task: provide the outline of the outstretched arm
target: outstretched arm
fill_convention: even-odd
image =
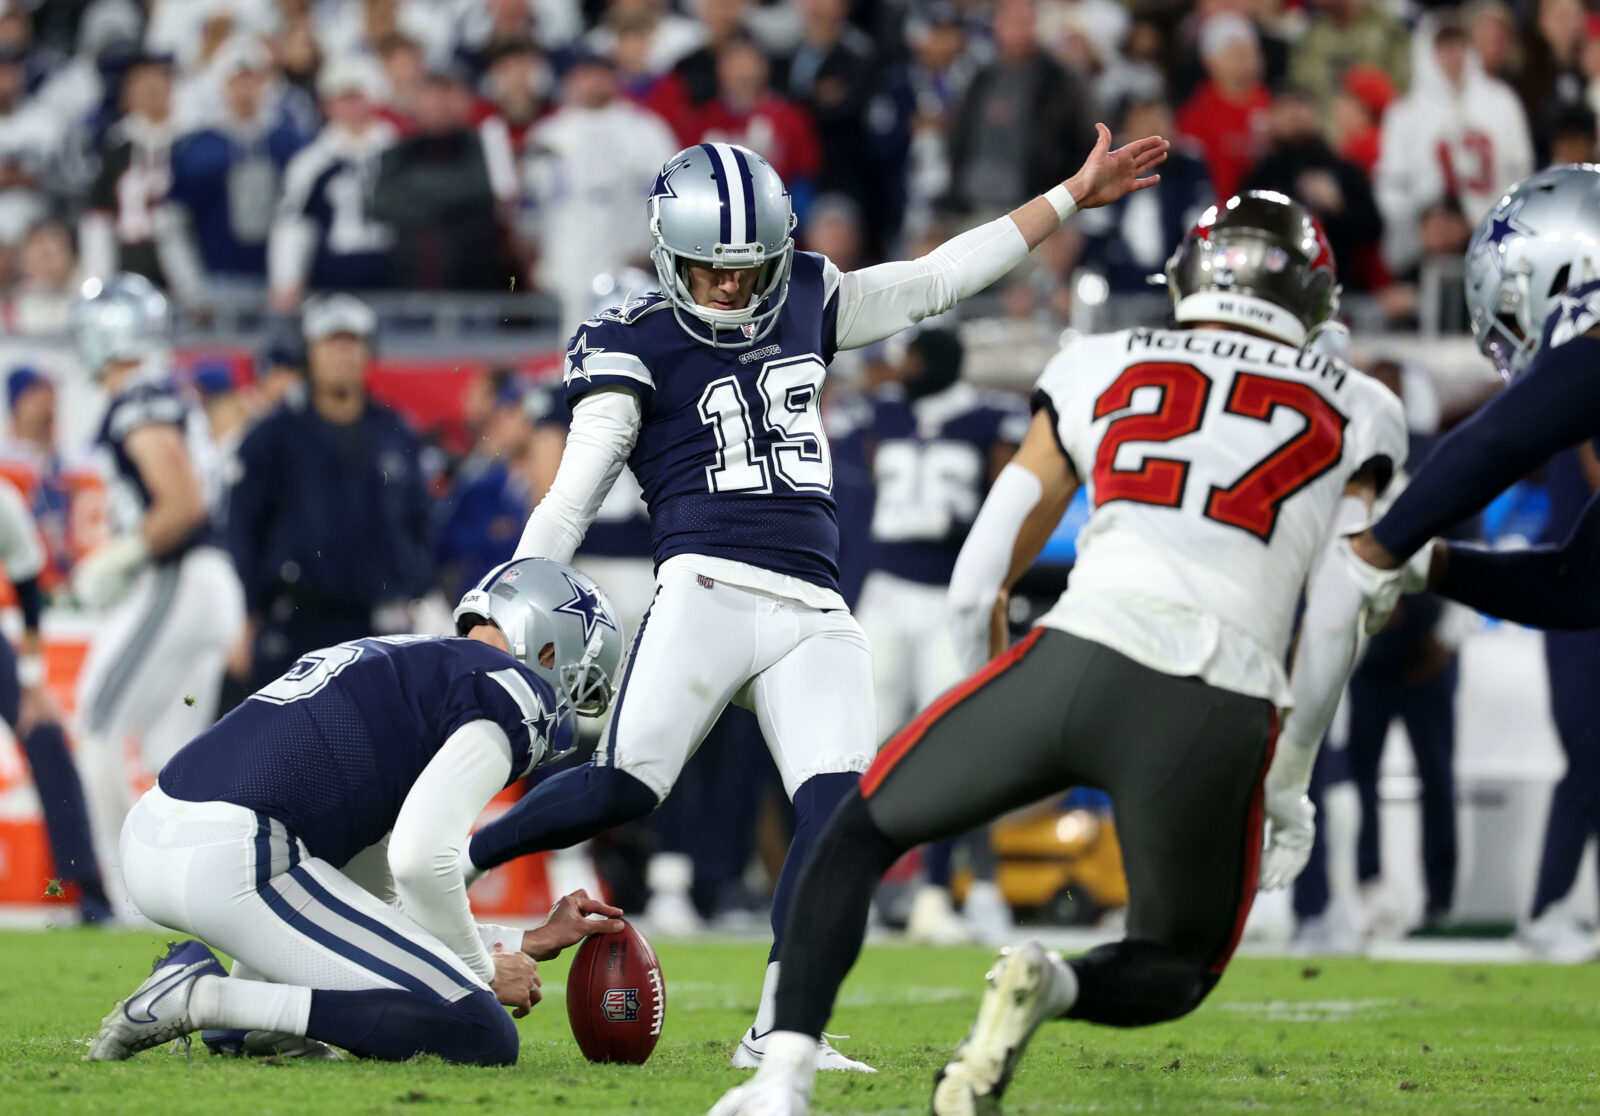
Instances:
[[[601,388],[584,395],[573,408],[572,422],[553,482],[531,514],[515,552],[515,558],[542,557],[564,563],[569,562],[630,455],[638,435],[642,415],[639,399],[629,390],[618,388]]]
[[[1058,523],[1078,486],[1078,479],[1057,441],[1048,410],[1037,411],[1014,460],[1003,469],[986,497],[957,559],[948,590],[950,621],[963,667],[972,671],[1003,649],[1004,628],[999,619],[1009,589],[1036,558]]]
[[[1100,123],[1098,142],[1078,174],[1000,218],[959,235],[921,259],[882,264],[837,276],[836,348],[851,349],[874,343],[931,316],[945,312],[1009,272],[1078,210],[1099,207],[1159,182],[1159,176],[1151,173],[1166,157],[1169,144],[1159,137],[1147,137],[1111,151],[1111,131]]]

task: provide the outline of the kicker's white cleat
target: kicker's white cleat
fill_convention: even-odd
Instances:
[[[166,956],[157,961],[151,975],[126,1000],[122,1001],[104,1018],[97,1034],[90,1044],[86,1060],[123,1060],[138,1052],[187,1035],[195,1029],[189,1017],[188,1006],[195,982],[203,976],[212,975],[225,980],[227,972],[208,948],[202,942],[191,940],[173,946]]]
[[[936,1078],[931,1108],[934,1116],[996,1116],[1000,1111],[999,1102],[1032,1034],[1046,1017],[1052,976],[1050,958],[1040,944],[1031,942],[1019,947],[1003,949],[986,977],[987,985],[975,1021],[954,1056]]]
[[[765,1064],[767,1039],[771,1031],[757,1035],[753,1025],[741,1039],[732,1057],[732,1067],[738,1069],[759,1069]],[[825,1034],[818,1044],[816,1055],[816,1070],[876,1073],[875,1068],[843,1054],[831,1045],[829,1037],[849,1037],[845,1036],[830,1036]]]
[[[709,1116],[808,1116],[810,1109],[811,1082],[796,1075],[762,1072],[751,1080],[729,1091],[711,1108]]]

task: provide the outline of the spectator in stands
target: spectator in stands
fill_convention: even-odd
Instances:
[[[292,156],[310,140],[287,115],[276,115],[265,99],[272,61],[264,45],[252,38],[237,38],[218,50],[213,66],[222,86],[215,122],[183,137],[173,147],[171,188],[157,215],[157,247],[171,293],[182,304],[201,307],[211,301],[219,283],[257,291],[264,288],[267,275],[267,241],[282,176]]]
[[[510,376],[503,378],[473,448],[456,471],[448,492],[435,508],[438,576],[446,600],[455,600],[493,567],[511,559],[532,504],[521,467],[532,446],[533,423],[526,411],[523,387]]]
[[[826,257],[842,272],[849,272],[863,266],[864,229],[861,211],[853,200],[843,195],[834,194],[819,196],[809,209],[806,221],[799,232],[806,251],[816,252]]]
[[[587,51],[614,58],[619,34],[637,34],[641,36],[639,59],[641,71],[651,76],[664,75],[704,41],[705,31],[696,21],[672,11],[666,0],[607,0],[604,17],[599,26],[585,37],[583,44]]]
[[[639,209],[663,164],[679,146],[661,118],[620,98],[611,61],[603,56],[584,54],[576,58],[563,80],[563,107],[535,127],[525,172],[533,207],[533,233],[542,249],[533,275],[537,285],[560,300],[563,331],[568,334],[590,313],[591,279],[600,272],[616,270],[647,257],[651,243]]]
[[[1241,185],[1241,190],[1272,190],[1299,200],[1321,221],[1334,254],[1338,276],[1347,291],[1364,291],[1385,285],[1387,279],[1377,258],[1384,225],[1368,179],[1358,166],[1339,157],[1323,137],[1322,121],[1309,94],[1296,90],[1285,90],[1274,101],[1270,122],[1272,138],[1270,149]]]
[[[786,96],[806,108],[815,123],[822,153],[822,168],[814,186],[818,193],[841,192],[855,199],[865,213],[880,217],[874,208],[875,171],[866,117],[868,105],[878,85],[878,49],[866,34],[848,22],[849,0],[799,0],[798,7],[802,30],[801,42],[787,62],[779,86]]]
[[[427,63],[421,45],[414,39],[402,33],[387,35],[378,42],[376,49],[386,85],[386,95],[379,110],[384,119],[388,120],[403,137],[415,130],[417,113],[427,69]]]
[[[1358,166],[1368,178],[1372,177],[1381,149],[1381,121],[1394,96],[1394,87],[1387,74],[1377,67],[1359,62],[1346,71],[1342,89],[1335,97],[1332,108],[1332,138],[1334,146],[1340,156]]]
[[[286,19],[277,34],[270,42],[278,68],[287,83],[305,95],[314,96],[317,91],[317,78],[323,63],[322,54],[315,35],[314,24],[308,16],[293,16]]]
[[[702,108],[716,96],[718,91],[717,56],[722,47],[736,36],[749,34],[745,27],[746,0],[699,0],[698,13],[705,30],[705,42],[685,56],[658,82],[650,89],[642,102],[665,119],[684,145],[693,143],[700,130],[698,115]]]
[[[29,96],[28,56],[0,47],[0,210],[9,210],[9,220],[33,221],[44,215],[45,206],[41,189],[46,184],[62,152],[67,120],[41,98]]]
[[[1084,85],[1039,48],[1035,33],[1035,10],[1032,0],[1000,0],[992,20],[997,58],[974,76],[955,114],[951,136],[952,192],[950,200],[956,208],[976,215],[1005,211],[1064,178],[1092,147],[1094,137],[1091,101]]]
[[[959,8],[942,0],[924,7],[908,21],[906,32],[911,54],[906,77],[911,103],[911,137],[907,170],[907,226],[919,233],[932,221],[935,202],[951,193],[951,175],[949,137],[954,113],[979,64],[970,48]]]
[[[717,94],[698,111],[698,132],[684,143],[719,141],[744,145],[766,157],[794,195],[796,211],[803,215],[822,161],[814,124],[805,110],[775,93],[769,85],[770,67],[766,56],[751,38],[741,33],[723,43],[716,55]]]
[[[475,105],[475,123],[481,126],[491,119],[498,119],[513,157],[520,160],[526,153],[528,138],[537,122],[546,111],[552,91],[552,75],[534,40],[525,38],[500,40],[483,54],[486,71],[483,86],[485,98]]]
[[[1597,118],[1595,112],[1586,105],[1571,106],[1552,121],[1550,159],[1551,163],[1558,164],[1581,162],[1594,162],[1600,153],[1600,136],[1597,132]]]
[[[157,253],[155,211],[171,186],[171,156],[176,130],[172,115],[173,64],[166,56],[142,55],[132,59],[122,78],[120,104],[124,114],[103,139],[100,169],[89,194],[88,207],[79,224],[79,244],[85,275],[102,279],[120,271],[141,274],[159,286],[166,286],[166,277]]]
[[[1085,239],[1080,262],[1102,275],[1115,294],[1137,294],[1151,291],[1148,276],[1160,272],[1173,250],[1215,199],[1209,172],[1201,159],[1175,145],[1161,169],[1161,181],[1155,188],[1130,195],[1110,206],[1087,211],[1079,216],[1079,227]],[[1160,97],[1131,102],[1125,109],[1117,143],[1148,135],[1173,135],[1172,114]]]
[[[271,304],[280,313],[296,310],[308,289],[374,289],[387,285],[387,253],[395,238],[392,229],[373,218],[368,204],[382,154],[397,140],[394,128],[376,116],[374,103],[381,95],[382,78],[375,65],[364,59],[336,59],[326,63],[317,80],[327,124],[314,141],[294,156],[285,171],[283,188],[268,241],[268,277]]]
[[[582,9],[577,0],[484,0],[484,2],[464,6],[459,10],[457,26],[457,52],[473,65],[476,73],[482,74],[491,63],[497,47],[504,44],[532,40],[545,50],[552,51],[568,46],[580,37],[584,27]]]
[[[1463,7],[1463,16],[1472,48],[1477,54],[1487,75],[1512,83],[1519,71],[1521,59],[1514,13],[1504,0],[1476,0]]]
[[[416,102],[416,133],[383,152],[369,208],[373,217],[393,228],[397,234],[390,253],[390,279],[406,289],[439,290],[507,289],[512,274],[501,232],[517,190],[508,149],[496,153],[495,164],[480,132],[468,125],[469,103],[465,87],[455,71],[437,69],[426,75]]]
[[[1533,19],[1525,24],[1522,40],[1523,64],[1516,87],[1533,133],[1535,153],[1541,164],[1547,160],[1549,140],[1548,124],[1564,106],[1581,103],[1585,98],[1589,78],[1583,71],[1583,56],[1586,33],[1586,13],[1581,0],[1538,0]]]
[[[421,462],[421,444],[402,417],[368,398],[366,380],[376,322],[373,310],[353,296],[333,293],[308,300],[302,317],[308,350],[308,394],[303,404],[281,407],[249,432],[240,449],[240,475],[231,493],[228,515],[228,541],[245,590],[253,638],[252,675],[255,687],[279,676],[301,653],[374,633],[379,609],[408,601],[428,590],[433,578],[429,488]]]
[[[81,281],[76,254],[70,232],[63,223],[51,220],[42,222],[31,228],[22,240],[18,254],[18,283],[12,298],[9,319],[12,330],[24,334],[57,334],[66,330],[72,304],[77,296]]]
[[[1234,193],[1259,156],[1267,138],[1271,96],[1261,79],[1262,63],[1256,29],[1248,19],[1233,12],[1223,12],[1207,18],[1200,30],[1199,51],[1207,76],[1177,111],[1175,125],[1178,135],[1194,140],[1206,160],[1216,197],[1225,200]]]
[[[1288,78],[1297,87],[1312,93],[1321,111],[1326,111],[1347,70],[1353,64],[1365,62],[1382,68],[1400,90],[1409,87],[1412,47],[1406,27],[1377,0],[1314,0],[1315,11],[1291,55]]]
[[[1424,209],[1448,196],[1457,198],[1468,221],[1475,225],[1510,186],[1533,171],[1533,152],[1527,123],[1512,88],[1484,73],[1458,21],[1440,16],[1419,26],[1413,90],[1390,107],[1382,126],[1381,153],[1375,176],[1376,193],[1386,224],[1384,255],[1389,267],[1397,273],[1411,269],[1419,256],[1418,219]]]

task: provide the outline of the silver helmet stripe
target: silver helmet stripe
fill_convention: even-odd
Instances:
[[[718,184],[721,189],[723,206],[721,230],[724,244],[743,244],[749,242],[753,231],[749,226],[754,223],[747,219],[753,206],[746,180],[747,174],[742,174],[729,144],[714,143],[706,145],[713,154],[719,167]]]

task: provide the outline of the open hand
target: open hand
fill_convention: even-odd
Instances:
[[[541,982],[535,961],[524,952],[507,952],[497,945],[491,955],[496,971],[490,986],[500,1004],[513,1008],[512,1015],[516,1018],[522,1018],[542,999]]]
[[[1115,150],[1111,149],[1111,131],[1102,123],[1096,123],[1097,142],[1082,167],[1066,184],[1079,210],[1105,206],[1131,193],[1158,184],[1161,176],[1150,173],[1166,159],[1170,146],[1168,140],[1155,136],[1132,141]]]
[[[524,934],[523,951],[536,960],[548,960],[555,957],[564,949],[581,941],[588,935],[618,933],[624,929],[621,909],[591,898],[581,889],[565,896],[554,904],[544,925]],[[591,915],[605,916],[594,919]]]

